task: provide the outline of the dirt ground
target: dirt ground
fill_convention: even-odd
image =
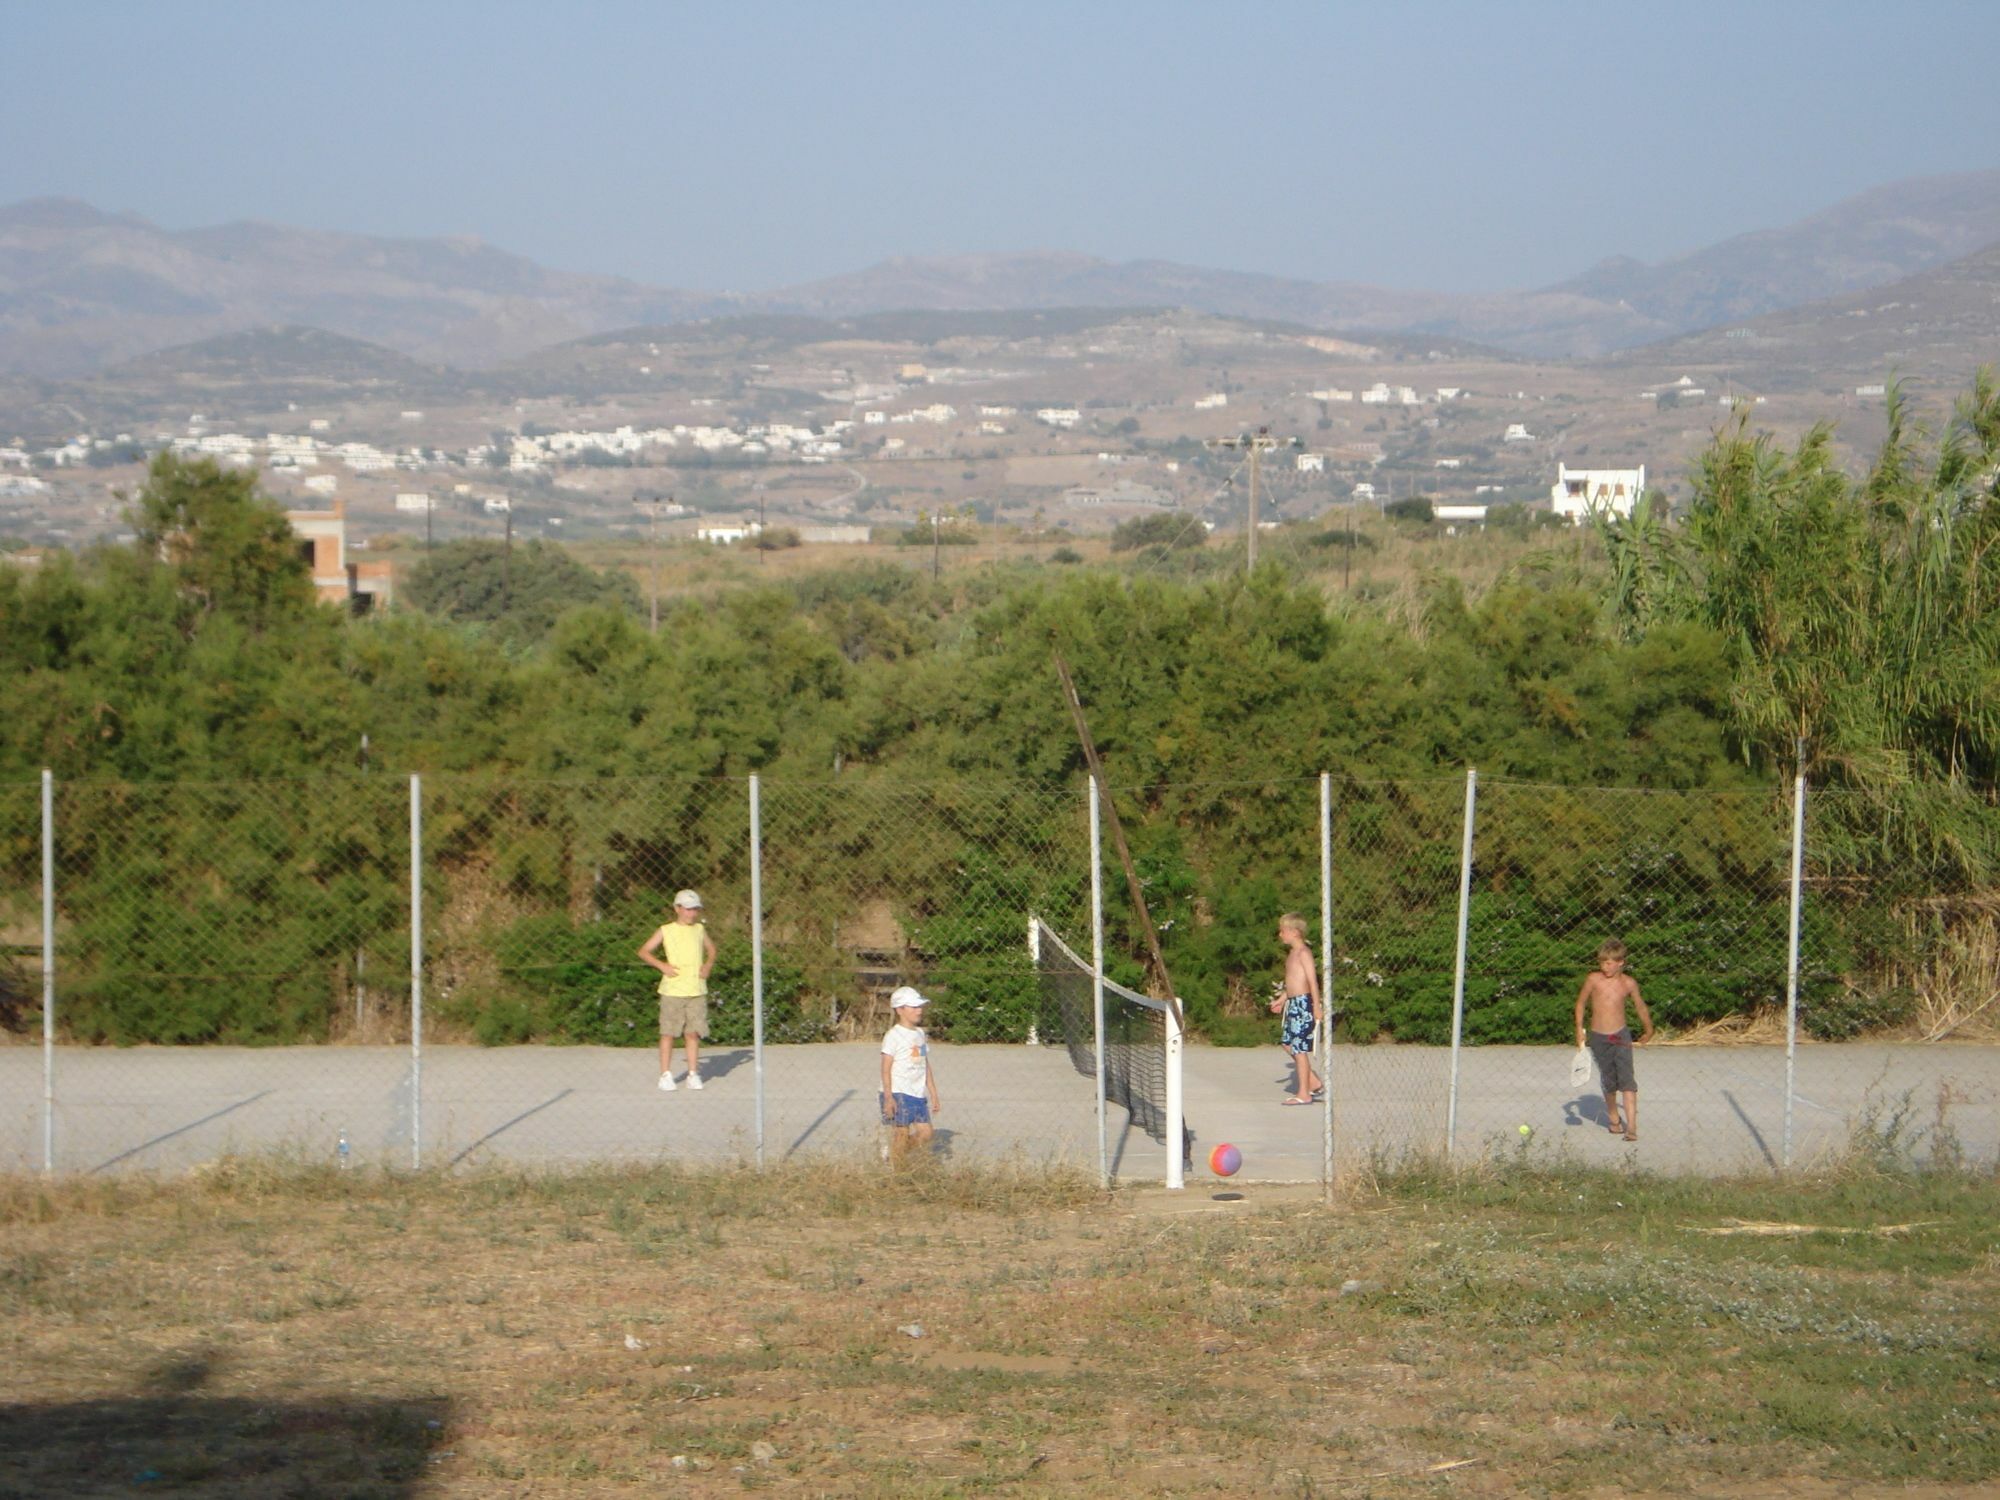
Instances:
[[[1099,1195],[1082,1175],[979,1168],[392,1178],[225,1163],[174,1182],[0,1183],[0,1495],[486,1495],[651,1493],[1284,1495],[1974,1495],[2000,1475],[1991,1342],[2000,1306],[1990,1179],[1869,1173],[1773,1189],[1586,1172],[1398,1180],[1324,1208],[1306,1188]],[[1785,1232],[1727,1232],[1754,1210]]]

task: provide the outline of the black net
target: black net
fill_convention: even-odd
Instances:
[[[1106,1101],[1125,1109],[1134,1125],[1164,1145],[1168,1132],[1166,1004],[1106,979],[1104,983],[1104,1082]],[[1036,921],[1037,967],[1043,1000],[1041,1027],[1050,1041],[1059,1034],[1076,1071],[1086,1079],[1096,1076],[1093,968],[1046,925]],[[1190,1149],[1192,1136],[1183,1119],[1183,1153]]]

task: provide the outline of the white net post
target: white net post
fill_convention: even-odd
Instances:
[[[41,774],[42,898],[43,1073],[42,1151],[44,1174],[53,1175],[54,1163],[55,1054],[54,849],[53,774],[46,767]]]
[[[1469,909],[1477,783],[1475,769],[1467,767],[1455,956],[1446,1141],[1445,1145],[1447,1160],[1451,1157],[1455,1148],[1459,1090],[1468,939]]]
[[[422,1146],[422,1064],[424,947],[422,887],[423,865],[422,842],[422,775],[413,773],[410,778],[409,830],[410,840],[410,973],[411,1070],[409,1083],[411,1107],[411,1169],[420,1169]]]
[[[1791,858],[1787,969],[1785,1086],[1781,1159],[1784,1167],[1789,1168],[1793,1161],[1795,1080],[1802,901],[1802,877],[1806,780],[1801,770],[1795,777]]]
[[[1097,778],[1093,776],[1089,783],[1089,824],[1092,954],[1093,1044],[1096,1123],[1100,1187],[1107,1190],[1110,1185],[1110,1172],[1106,1098],[1103,905],[1102,884],[1101,793]]]

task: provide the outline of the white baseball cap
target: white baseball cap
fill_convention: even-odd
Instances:
[[[691,889],[681,889],[673,899],[673,904],[677,907],[682,907],[692,909],[703,909],[703,900],[697,892]]]
[[[912,986],[901,986],[894,990],[888,999],[892,1008],[921,1008],[929,1003],[927,998]]]

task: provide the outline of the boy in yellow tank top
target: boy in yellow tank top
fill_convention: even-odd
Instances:
[[[699,1073],[699,1040],[707,1035],[707,980],[716,959],[716,949],[702,922],[703,902],[697,891],[682,889],[674,897],[674,921],[661,926],[638,951],[639,958],[659,971],[660,1075],[657,1088],[668,1093],[677,1088],[672,1071],[673,1038],[677,1033],[683,1037],[688,1067],[685,1086],[698,1091],[704,1088]]]

